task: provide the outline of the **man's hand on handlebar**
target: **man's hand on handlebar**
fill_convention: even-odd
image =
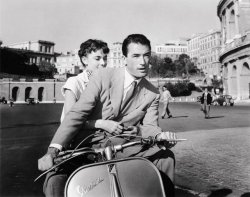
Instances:
[[[124,127],[123,124],[120,123],[112,120],[100,120],[102,119],[95,121],[95,126],[96,128],[100,128],[114,135],[118,135],[123,134],[132,135],[136,136],[137,135],[139,131],[138,127],[134,126],[132,126]]]
[[[156,139],[160,141],[164,141],[164,146],[167,148],[171,148],[176,145],[177,141],[176,142],[177,138],[177,137],[175,133],[167,131],[163,131],[165,132],[162,132],[158,134],[157,133]],[[172,140],[174,141],[171,141]]]
[[[50,148],[49,146],[48,151],[43,157],[38,160],[38,169],[42,171],[45,171],[49,169],[54,165],[54,161],[53,161],[56,156],[58,155],[59,151],[58,149],[51,147]]]

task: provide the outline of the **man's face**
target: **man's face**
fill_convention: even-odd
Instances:
[[[106,67],[107,65],[107,54],[104,54],[102,49],[100,49],[95,52],[93,51],[85,57],[86,56],[82,57],[83,64],[84,63],[87,67],[87,69],[93,71],[101,67]]]
[[[131,75],[138,79],[138,78],[142,78],[146,76],[148,73],[149,65],[149,61],[151,53],[151,52],[148,46],[135,43],[130,43],[128,46],[128,50],[127,57],[125,57],[125,59],[127,70]]]

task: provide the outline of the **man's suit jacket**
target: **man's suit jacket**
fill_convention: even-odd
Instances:
[[[70,144],[72,139],[81,139],[94,132],[83,128],[86,120],[98,120],[96,119],[113,120],[122,123],[126,126],[135,125],[140,125],[140,134],[144,137],[153,136],[162,131],[160,127],[158,127],[158,108],[160,95],[157,89],[143,77],[136,88],[135,94],[122,112],[120,109],[123,97],[124,85],[125,68],[105,68],[103,69],[99,69],[92,77],[87,87],[82,94],[80,98],[67,115],[54,136],[51,143],[56,143],[61,145],[66,148]]]
[[[212,97],[210,93],[207,93],[207,104],[210,105],[211,105],[212,101]],[[205,97],[205,93],[203,93],[200,100],[202,105],[203,104],[204,104]]]

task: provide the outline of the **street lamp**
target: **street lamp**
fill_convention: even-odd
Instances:
[[[10,100],[10,78],[8,79],[9,81],[9,89],[8,100]]]
[[[56,85],[55,80],[57,79],[54,79],[54,94],[53,103],[56,103],[56,89],[55,91]]]

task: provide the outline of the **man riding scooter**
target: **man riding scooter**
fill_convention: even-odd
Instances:
[[[122,47],[124,58],[126,64],[125,68],[108,68],[100,69],[92,77],[87,87],[78,101],[67,115],[55,134],[48,149],[48,151],[38,162],[38,168],[43,171],[53,167],[53,160],[61,150],[66,149],[73,148],[84,138],[90,134],[99,134],[89,139],[88,144],[90,146],[101,147],[108,136],[122,134],[127,127],[129,132],[139,135],[143,137],[153,136],[159,140],[169,140],[165,147],[170,148],[176,144],[176,135],[171,132],[163,132],[158,125],[158,110],[160,94],[156,88],[149,82],[145,78],[148,72],[151,49],[150,41],[143,35],[139,34],[131,34],[124,41]],[[162,176],[164,187],[168,187],[167,196],[174,196],[174,155],[169,149],[163,150],[156,146],[143,150],[136,146],[121,153],[119,158],[133,156],[148,157],[151,162],[155,164]],[[54,172],[48,173],[44,186],[44,191],[46,196],[63,196],[64,186],[71,172],[66,168]],[[88,129],[86,125],[89,120],[98,120],[101,119],[117,122],[117,128],[107,135],[107,133],[99,130]]]

